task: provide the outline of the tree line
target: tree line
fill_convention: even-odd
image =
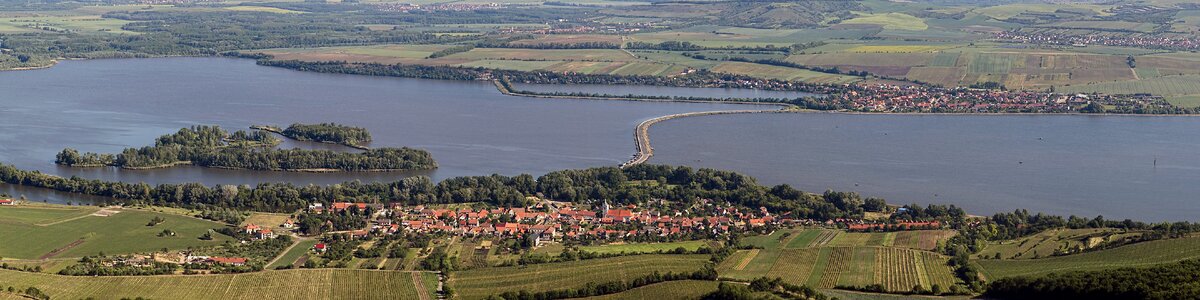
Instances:
[[[998,299],[1135,299],[1200,299],[1200,260],[1188,260],[1180,262],[1142,268],[1124,268],[1086,272],[1081,271],[1056,273],[1038,276],[1023,276],[999,279],[992,282],[984,295],[989,298]]]
[[[294,212],[314,203],[329,203],[339,201],[378,203],[396,202],[408,205],[446,203],[484,202],[501,207],[517,207],[530,205],[527,196],[539,195],[556,200],[580,202],[608,200],[615,205],[642,203],[654,199],[668,199],[682,203],[695,203],[707,199],[748,207],[765,207],[773,212],[788,213],[797,218],[826,219],[861,216],[863,201],[857,194],[830,192],[822,194],[805,193],[788,185],[766,186],[757,184],[753,178],[735,172],[656,165],[637,165],[623,169],[612,167],[556,171],[537,178],[530,175],[504,176],[500,175],[455,177],[436,183],[424,176],[409,177],[398,181],[365,183],[356,181],[326,186],[311,185],[299,186],[288,183],[262,183],[255,186],[216,185],[211,187],[198,183],[148,185],[144,183],[112,182],[75,177],[65,178],[20,169],[0,163],[0,182],[53,189],[61,191],[113,198],[111,203],[140,204],[205,209],[223,208],[247,211]],[[634,184],[646,181],[655,181],[661,184]]]

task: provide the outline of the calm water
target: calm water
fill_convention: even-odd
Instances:
[[[536,92],[553,93],[557,92],[566,93],[582,93],[616,95],[665,96],[699,97],[714,98],[796,98],[808,96],[817,96],[817,94],[793,91],[780,91],[745,89],[719,88],[690,88],[661,86],[629,85],[567,84],[569,85],[545,84],[514,84],[517,89]]]
[[[489,83],[427,80],[309,73],[257,66],[250,60],[215,58],[68,61],[51,69],[0,73],[0,162],[57,175],[151,183],[203,182],[207,184],[247,184],[284,181],[300,184],[329,184],[348,180],[389,181],[416,174],[441,179],[454,176],[527,173],[539,175],[552,170],[616,165],[632,155],[632,128],[645,119],[681,112],[747,108],[739,105],[541,99],[503,96]],[[977,215],[1022,208],[1053,213],[1147,220],[1200,220],[1200,118],[1083,116],[973,116],[803,114],[714,115],[668,121],[655,126],[651,133],[656,155],[650,162],[720,168],[745,172],[768,184],[788,183],[815,193],[831,188],[887,198],[892,203],[954,203]],[[369,128],[374,136],[373,146],[410,146],[430,150],[442,168],[418,172],[322,174],[240,171],[187,167],[142,171],[66,168],[53,165],[54,155],[64,147],[108,153],[151,144],[154,138],[186,126],[212,124],[236,130],[256,124],[286,125],[295,122],[336,122]],[[614,94],[712,95],[717,92],[671,88],[574,86],[569,90]],[[89,198],[0,184],[0,192],[59,202],[82,202]],[[284,146],[351,150],[334,145],[288,141]],[[729,90],[727,96],[742,97],[763,91]]]
[[[0,73],[0,162],[59,175],[135,182],[162,183],[203,182],[207,184],[247,184],[285,181],[300,184],[325,184],[357,179],[390,181],[418,173],[440,179],[454,176],[528,173],[538,175],[554,170],[619,164],[633,154],[632,130],[640,121],[662,115],[682,112],[742,108],[747,106],[685,103],[649,103],[584,100],[552,100],[501,95],[491,83],[427,80],[311,73],[257,66],[250,60],[219,58],[171,58],[153,59],[68,61],[49,69]],[[336,122],[370,129],[375,140],[370,146],[410,146],[429,150],[442,167],[434,171],[399,173],[337,173],[325,174],[241,171],[188,167],[141,171],[106,168],[83,169],[54,166],[54,155],[66,146],[90,152],[115,153],[125,148],[150,145],[156,137],[190,125],[213,124],[229,129],[244,129],[253,124],[287,125],[296,122]],[[347,149],[334,145],[288,141],[284,147]],[[23,194],[8,187],[9,194]]]
[[[1103,216],[1110,219],[1130,218],[1153,221],[1200,220],[1200,117],[1070,116],[849,115],[817,114],[780,114],[728,115],[672,120],[652,127],[651,140],[656,152],[651,163],[682,164],[742,171],[767,184],[788,183],[806,191],[821,192],[827,189],[855,191],[888,199],[890,203],[933,203],[956,204],[978,215],[1021,208],[1064,215]]]

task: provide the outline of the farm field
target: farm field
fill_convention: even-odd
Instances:
[[[549,44],[563,44],[594,43],[598,42],[603,43],[608,43],[618,45],[623,42],[622,36],[614,35],[588,34],[581,34],[579,35],[542,35],[532,39],[525,39],[512,42],[513,44],[524,45]]]
[[[1046,257],[1053,255],[1056,251],[1079,247],[1083,249],[1093,247],[1100,243],[1117,239],[1128,236],[1137,236],[1141,233],[1128,233],[1124,231],[1113,229],[1056,229],[1042,232],[1029,236],[1014,240],[991,243],[977,254],[979,258],[993,258],[998,256],[1003,259],[1027,259],[1039,257]]]
[[[929,28],[923,19],[902,13],[886,13],[882,14],[861,14],[859,17],[843,21],[842,24],[865,24],[878,25],[886,29],[906,30],[917,31],[925,30]]]
[[[738,62],[724,62],[712,68],[712,71],[763,78],[786,80],[792,80],[819,83],[848,83],[862,80],[858,77],[824,73],[802,69],[750,63]]]
[[[153,299],[262,299],[264,294],[280,299],[318,299],[341,298],[366,299],[418,299],[417,292],[411,272],[319,269],[303,269],[220,275],[187,275],[126,277],[122,276],[102,277],[78,277],[0,270],[6,285],[18,287],[35,287],[56,299],[81,299],[86,298],[113,299],[143,297]],[[423,277],[437,277],[431,273],[421,273]],[[437,290],[435,285],[424,289],[430,291]]]
[[[1182,95],[1178,96],[1170,96],[1166,97],[1166,100],[1173,105],[1183,107],[1200,107],[1200,95]]]
[[[0,207],[0,223],[8,224],[15,223],[20,224],[46,226],[45,225],[90,215],[100,209],[96,207],[78,206],[23,206]]]
[[[273,269],[277,267],[292,265],[295,262],[302,256],[310,252],[313,246],[318,243],[318,240],[314,239],[310,240],[304,240],[298,241],[296,245],[287,252],[280,255],[277,261],[271,265],[267,266],[267,269]]]
[[[579,250],[603,254],[612,253],[640,253],[662,251],[671,251],[681,247],[690,251],[694,251],[703,246],[707,245],[708,241],[684,241],[680,242],[650,243],[614,244],[594,246],[587,246],[579,247]]]
[[[633,41],[656,43],[667,41],[684,41],[707,47],[754,47],[771,45],[780,46],[785,46],[797,43],[803,43],[833,39],[857,39],[870,34],[873,30],[867,29],[841,29],[837,30],[825,29],[766,29],[720,26],[694,26],[694,27],[664,31],[634,34],[629,37]]]
[[[891,292],[906,292],[919,284],[927,289],[936,284],[945,289],[957,283],[947,257],[928,251],[936,247],[938,242],[952,237],[956,232],[948,230],[932,230],[864,233],[850,233],[837,230],[815,229],[781,229],[769,235],[743,237],[743,244],[756,246],[763,249],[739,250],[716,267],[720,278],[740,280],[751,280],[760,276],[779,277],[786,282],[826,289],[841,285],[852,286],[864,286],[872,284],[881,284]]]
[[[691,272],[699,270],[708,262],[709,255],[634,255],[620,257],[557,263],[536,264],[523,266],[475,269],[452,273],[448,283],[461,299],[479,299],[506,291],[516,291],[525,290],[531,292],[547,291],[581,287],[588,283],[602,283],[612,281],[623,281],[657,272]]]
[[[910,300],[914,299],[921,300],[948,300],[971,299],[971,296],[932,296],[910,295],[868,293],[842,290],[825,289],[827,290],[819,290],[827,296],[834,297],[844,300]]]
[[[682,280],[684,281],[672,281],[659,283],[636,288],[623,292],[614,294],[584,298],[580,299],[595,300],[630,300],[653,299],[699,299],[704,295],[717,289],[718,282],[711,281]]]
[[[231,239],[223,235],[214,235],[214,240],[206,241],[197,238],[211,229],[220,228],[222,224],[180,215],[125,209],[108,216],[95,216],[74,212],[65,212],[59,208],[19,207],[0,207],[0,237],[0,257],[28,259],[56,257],[62,258],[94,255],[103,252],[110,254],[156,251],[163,248],[176,249],[216,245]],[[25,222],[7,216],[26,213],[41,215],[40,217],[24,217]],[[148,221],[156,217],[162,217],[166,221],[155,226],[147,226]],[[175,232],[175,236],[158,237],[158,233],[168,229]]]
[[[612,49],[524,49],[502,48],[477,48],[469,51],[448,56],[446,58],[470,60],[495,59],[528,60],[550,60],[573,61],[632,61],[636,58],[620,50]]]
[[[1183,238],[1145,242],[1110,249],[1065,256],[1036,259],[1024,259],[1012,260],[1008,259],[994,260],[985,259],[976,261],[981,268],[984,275],[991,279],[1028,275],[1039,275],[1053,272],[1074,271],[1090,271],[1124,267],[1139,267],[1179,261],[1200,258],[1200,237]]]
[[[1195,95],[1200,94],[1200,84],[1196,84],[1200,79],[1200,75],[1184,75],[1180,76],[1166,76],[1136,81],[1109,82],[1081,85],[1075,85],[1061,88],[1061,90],[1068,92],[1075,92],[1088,93],[1092,92],[1128,94],[1133,93],[1152,93],[1156,95],[1174,96],[1187,95]]]
[[[241,225],[253,224],[266,227],[278,227],[291,217],[287,214],[267,213],[253,213],[243,221]]]
[[[472,67],[479,67],[497,69],[503,69],[525,71],[530,71],[544,69],[557,64],[564,63],[561,61],[526,61],[504,60],[478,60],[460,64],[457,66]]]
[[[124,25],[130,23],[130,21],[108,18],[104,18],[99,15],[72,15],[68,16],[44,16],[34,17],[0,18],[0,30],[15,32],[43,31],[39,28],[49,28],[55,30],[67,30],[80,33],[89,34],[105,33],[126,34],[140,34],[137,32],[128,31],[121,29]],[[31,26],[39,29],[29,28],[25,26]]]
[[[742,250],[722,263],[717,269],[722,278],[741,280],[750,280],[762,276],[783,278],[785,282],[807,285],[818,288],[832,288],[839,285],[862,286],[881,283],[888,291],[899,292],[910,291],[913,286],[918,284],[928,289],[935,283],[946,289],[957,282],[950,267],[946,265],[948,258],[931,252],[891,247],[832,247],[797,249],[761,250],[757,253],[749,252],[755,250]],[[745,259],[752,259],[746,264]],[[744,265],[743,269],[736,268]]]

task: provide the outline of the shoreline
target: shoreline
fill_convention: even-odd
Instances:
[[[425,169],[376,169],[354,170],[349,170],[326,168],[298,169],[267,169],[263,170],[244,168],[217,166],[199,166],[195,165],[190,161],[181,161],[162,165],[138,167],[121,167],[108,165],[90,166],[79,166],[63,165],[74,168],[88,168],[111,167],[124,170],[139,171],[170,168],[178,166],[188,165],[203,168],[223,169],[228,170],[251,171],[278,172],[315,173],[329,173],[352,172],[394,172],[425,171],[434,170],[437,168]]]
[[[823,110],[799,109],[795,112],[812,113],[832,113],[874,115],[981,115],[985,116],[1008,115],[1050,115],[1121,116],[1185,117],[1200,117],[1199,114],[1108,113],[1054,112],[871,112],[840,110]],[[705,100],[663,99],[652,99],[621,97],[556,96],[552,95],[527,94],[508,90],[499,85],[499,81],[492,79],[493,83],[497,85],[497,89],[504,95],[538,98],[561,99],[592,100],[627,101],[648,102],[664,102],[722,104],[793,106],[785,103],[732,101]],[[218,55],[204,56],[182,55],[167,55],[165,56],[118,58],[75,58],[55,59],[52,64],[46,66],[0,69],[0,72],[7,71],[22,71],[44,69],[56,66],[63,60],[74,60],[129,59],[182,58],[204,58],[221,57],[239,59],[251,59]],[[335,143],[329,143],[351,147],[367,147],[358,145],[353,146]],[[366,76],[378,76],[376,75],[362,75]]]

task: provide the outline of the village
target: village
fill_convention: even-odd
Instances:
[[[540,242],[558,242],[576,240],[600,241],[626,239],[679,239],[686,235],[718,236],[735,231],[744,231],[771,226],[804,223],[812,224],[810,220],[796,220],[785,215],[775,215],[765,209],[753,210],[716,205],[711,202],[699,209],[682,211],[641,208],[633,204],[615,207],[606,202],[600,205],[597,210],[577,207],[570,203],[548,201],[523,208],[478,208],[464,207],[455,209],[421,205],[412,206],[341,202],[334,202],[328,207],[316,202],[307,209],[311,213],[363,213],[370,221],[369,228],[351,231],[351,236],[362,237],[372,234],[392,234],[403,231],[409,233],[447,233],[452,235],[473,237],[478,236],[502,237],[533,236]],[[262,235],[254,231],[256,236],[267,239],[270,235]],[[285,223],[284,228],[296,226]],[[254,229],[258,225],[248,225]]]
[[[1061,45],[1069,45],[1077,47],[1083,47],[1091,45],[1130,47],[1153,49],[1165,49],[1191,51],[1200,49],[1200,41],[1183,36],[1166,36],[1158,34],[1136,33],[1082,34],[1060,33],[1051,31],[1044,32],[1004,31],[996,34],[994,38],[1001,41],[1017,43]]]

